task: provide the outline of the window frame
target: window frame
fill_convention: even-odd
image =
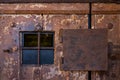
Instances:
[[[54,63],[54,47],[55,41],[54,43],[55,37],[55,31],[19,31],[19,41],[20,39],[19,44],[20,52],[19,50],[20,54],[20,65],[25,66],[34,66],[47,65],[53,65]],[[37,55],[38,59],[37,64],[23,64],[23,50],[37,50],[38,51]],[[25,34],[38,34],[38,46],[36,47],[24,47],[24,40],[23,42],[24,36],[23,35]],[[53,50],[53,63],[51,64],[41,64],[40,61],[40,53],[41,55],[40,50]],[[54,35],[53,36],[53,40],[52,47],[40,47],[40,34],[45,34],[43,33],[47,34],[45,33],[50,34]]]

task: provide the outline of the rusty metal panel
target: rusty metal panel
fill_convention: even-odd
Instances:
[[[115,3],[120,1],[118,0],[0,0],[0,3],[87,3],[91,2],[96,3]]]
[[[107,70],[108,57],[107,52],[107,29],[92,29],[94,30],[86,29],[65,29],[62,31],[63,45],[63,54],[64,58],[62,62],[61,69],[64,70],[87,70],[91,71],[102,70],[102,71]]]

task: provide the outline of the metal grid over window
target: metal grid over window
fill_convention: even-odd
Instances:
[[[26,64],[33,65],[37,65],[35,64],[39,65],[48,64],[53,64],[54,62],[54,32],[52,31],[21,31],[20,34],[20,40],[21,56],[21,64],[28,65]]]

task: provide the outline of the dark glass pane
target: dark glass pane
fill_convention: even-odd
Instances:
[[[40,50],[40,64],[53,64],[54,62],[54,50]]]
[[[36,34],[24,34],[24,47],[37,47],[38,45],[38,35]]]
[[[53,47],[53,34],[51,33],[43,33],[41,34],[40,35],[40,46],[43,47]]]
[[[22,57],[22,64],[37,64],[38,58],[38,50],[23,50]]]

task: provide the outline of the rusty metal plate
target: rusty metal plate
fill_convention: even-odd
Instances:
[[[96,3],[116,3],[120,1],[118,0],[0,0],[0,3],[87,3],[91,2]]]
[[[75,29],[77,30],[73,29],[66,29],[62,31],[63,43],[63,54],[64,58],[61,65],[61,69],[64,70],[84,70],[95,71],[100,70],[104,71],[107,70],[108,61],[107,46],[108,46],[107,43],[107,29]]]

